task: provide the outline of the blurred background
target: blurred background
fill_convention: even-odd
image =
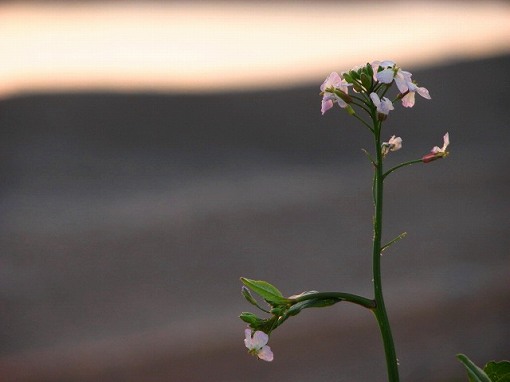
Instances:
[[[288,296],[305,290],[342,291],[371,296],[371,169],[360,148],[370,149],[367,130],[337,107],[321,117],[319,87],[330,71],[343,71],[372,60],[393,59],[431,92],[432,100],[419,99],[412,110],[398,105],[385,124],[386,136],[401,135],[405,146],[387,159],[389,165],[423,156],[449,132],[452,152],[449,159],[406,168],[387,179],[384,234],[388,241],[405,230],[409,235],[384,254],[383,265],[385,288],[403,381],[467,381],[455,354],[463,352],[480,365],[490,360],[510,359],[510,259],[509,255],[510,133],[510,3],[503,1],[352,1],[276,2],[3,1],[0,10],[0,381],[283,381],[385,381],[383,348],[374,317],[354,305],[340,304],[325,310],[307,310],[273,333],[270,344],[276,356],[272,363],[258,362],[246,353],[240,312],[253,309],[241,296],[239,276],[268,280]]]

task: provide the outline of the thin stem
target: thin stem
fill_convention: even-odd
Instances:
[[[313,299],[336,299],[353,303],[372,310],[376,307],[374,300],[370,299],[354,294],[339,292],[318,292],[314,293],[308,293],[291,300],[296,302],[300,302]]]
[[[414,164],[418,163],[422,163],[424,161],[421,159],[418,159],[414,160],[402,163],[394,167],[387,171],[382,175],[383,179],[384,179],[390,174],[396,170],[403,167]]]
[[[355,102],[354,100],[350,103],[353,105],[355,105],[361,109],[368,113],[370,113],[369,109],[367,109],[365,101],[361,100],[357,102]],[[356,99],[358,99],[357,97]]]
[[[353,114],[353,116],[359,120],[361,122],[373,133],[374,133],[373,127],[369,125],[369,124],[356,114]]]
[[[373,311],[378,322],[382,337],[385,352],[388,378],[390,382],[399,382],[399,376],[398,366],[394,343],[384,301],[382,284],[381,267],[381,252],[382,248],[381,243],[382,232],[383,202],[383,185],[384,179],[382,154],[380,149],[381,145],[381,122],[377,120],[377,114],[374,109],[372,116],[375,131],[374,138],[377,156],[374,174],[374,199],[375,203],[374,208],[374,225],[373,248],[372,258],[373,260],[373,278],[376,307]]]

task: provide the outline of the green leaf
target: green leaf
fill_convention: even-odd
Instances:
[[[466,355],[462,354],[457,354],[457,357],[464,366],[466,368],[467,372],[470,382],[492,382],[486,373],[480,368],[473,363]]]
[[[373,77],[373,68],[371,64],[369,63],[367,63],[365,67],[366,73],[371,77]]]
[[[352,84],[354,81],[354,80],[348,73],[344,73],[343,76],[343,77],[348,83]]]
[[[249,289],[245,286],[243,286],[242,289],[242,293],[246,300],[251,304],[255,306],[258,306],[258,304],[251,294]]]
[[[258,280],[253,280],[241,277],[241,282],[254,292],[258,294],[262,297],[269,303],[272,305],[283,305],[289,303],[288,299],[284,298],[280,291],[272,285],[264,281]]]
[[[348,75],[354,80],[358,80],[360,79],[360,75],[357,71],[353,70],[352,70],[350,71],[349,71]],[[345,78],[345,73],[344,76]]]
[[[395,243],[400,240],[404,238],[407,234],[407,232],[404,232],[386,244],[381,248],[381,253],[386,249],[388,248]]]
[[[312,308],[316,308],[327,307],[335,304],[343,300],[335,299],[332,298],[328,299],[314,299],[302,301],[295,304],[286,311],[289,316],[294,316],[300,313],[303,309]]]
[[[265,321],[254,314],[249,312],[242,312],[240,316],[239,316],[241,320],[251,325],[254,325],[261,324]]]
[[[510,361],[501,361],[497,362],[495,361],[491,361],[485,365],[484,370],[489,377],[492,382],[510,382]]]

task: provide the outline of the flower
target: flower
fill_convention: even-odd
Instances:
[[[374,78],[378,81],[383,83],[390,84],[393,80],[395,75],[393,69],[396,64],[392,61],[386,60],[381,62],[379,61],[374,61],[371,65],[373,69],[374,73]],[[383,68],[383,70],[379,72],[379,68]]]
[[[402,105],[405,107],[413,107],[415,102],[415,93],[417,93],[421,96],[426,99],[431,99],[429,92],[426,88],[422,87],[418,87],[416,84],[411,82],[412,83],[408,83],[408,93],[403,96],[402,99]]]
[[[323,95],[321,110],[323,116],[325,112],[333,107],[334,103],[338,103],[341,108],[344,108],[348,106],[344,99],[343,99],[336,93],[333,91],[336,90],[341,91],[347,95],[348,89],[349,84],[336,72],[332,72],[326,79],[320,87],[320,89]]]
[[[416,83],[412,79],[412,73],[405,71],[398,67],[396,65],[393,61],[386,61],[380,62],[376,61],[371,64],[374,68],[375,76],[377,80],[383,83],[389,84],[394,80],[397,87],[402,95],[402,105],[405,107],[413,107],[415,103],[415,93],[417,93],[425,99],[431,99],[429,92],[425,87],[418,87]],[[378,72],[379,67],[385,68],[382,71]]]
[[[450,143],[449,137],[449,133],[448,132],[444,135],[443,140],[443,145],[441,149],[437,146],[436,146],[432,148],[431,152],[422,157],[422,162],[426,163],[445,157],[449,154],[446,150]]]
[[[394,110],[393,104],[392,103],[388,98],[384,97],[380,99],[377,93],[374,92],[370,94],[370,97],[372,101],[377,108],[377,110],[379,114],[379,118],[380,120],[384,120],[388,114],[390,110]]]
[[[257,331],[252,335],[251,329],[245,329],[245,346],[249,349],[249,353],[254,355],[261,359],[269,362],[273,360],[273,354],[269,346],[266,345],[269,339],[267,334],[261,331]]]
[[[393,135],[389,140],[388,142],[383,142],[382,145],[382,154],[384,158],[389,152],[390,151],[396,151],[402,148],[402,139]]]

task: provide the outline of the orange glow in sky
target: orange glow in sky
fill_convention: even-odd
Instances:
[[[485,1],[477,2],[323,2],[194,2],[190,3],[158,2],[24,3],[0,4],[0,96],[28,91],[83,90],[129,90],[194,92],[289,86],[311,82],[320,83],[329,72],[346,70],[355,65],[377,59],[392,59],[409,70],[451,59],[463,59],[510,52],[510,3]]]

